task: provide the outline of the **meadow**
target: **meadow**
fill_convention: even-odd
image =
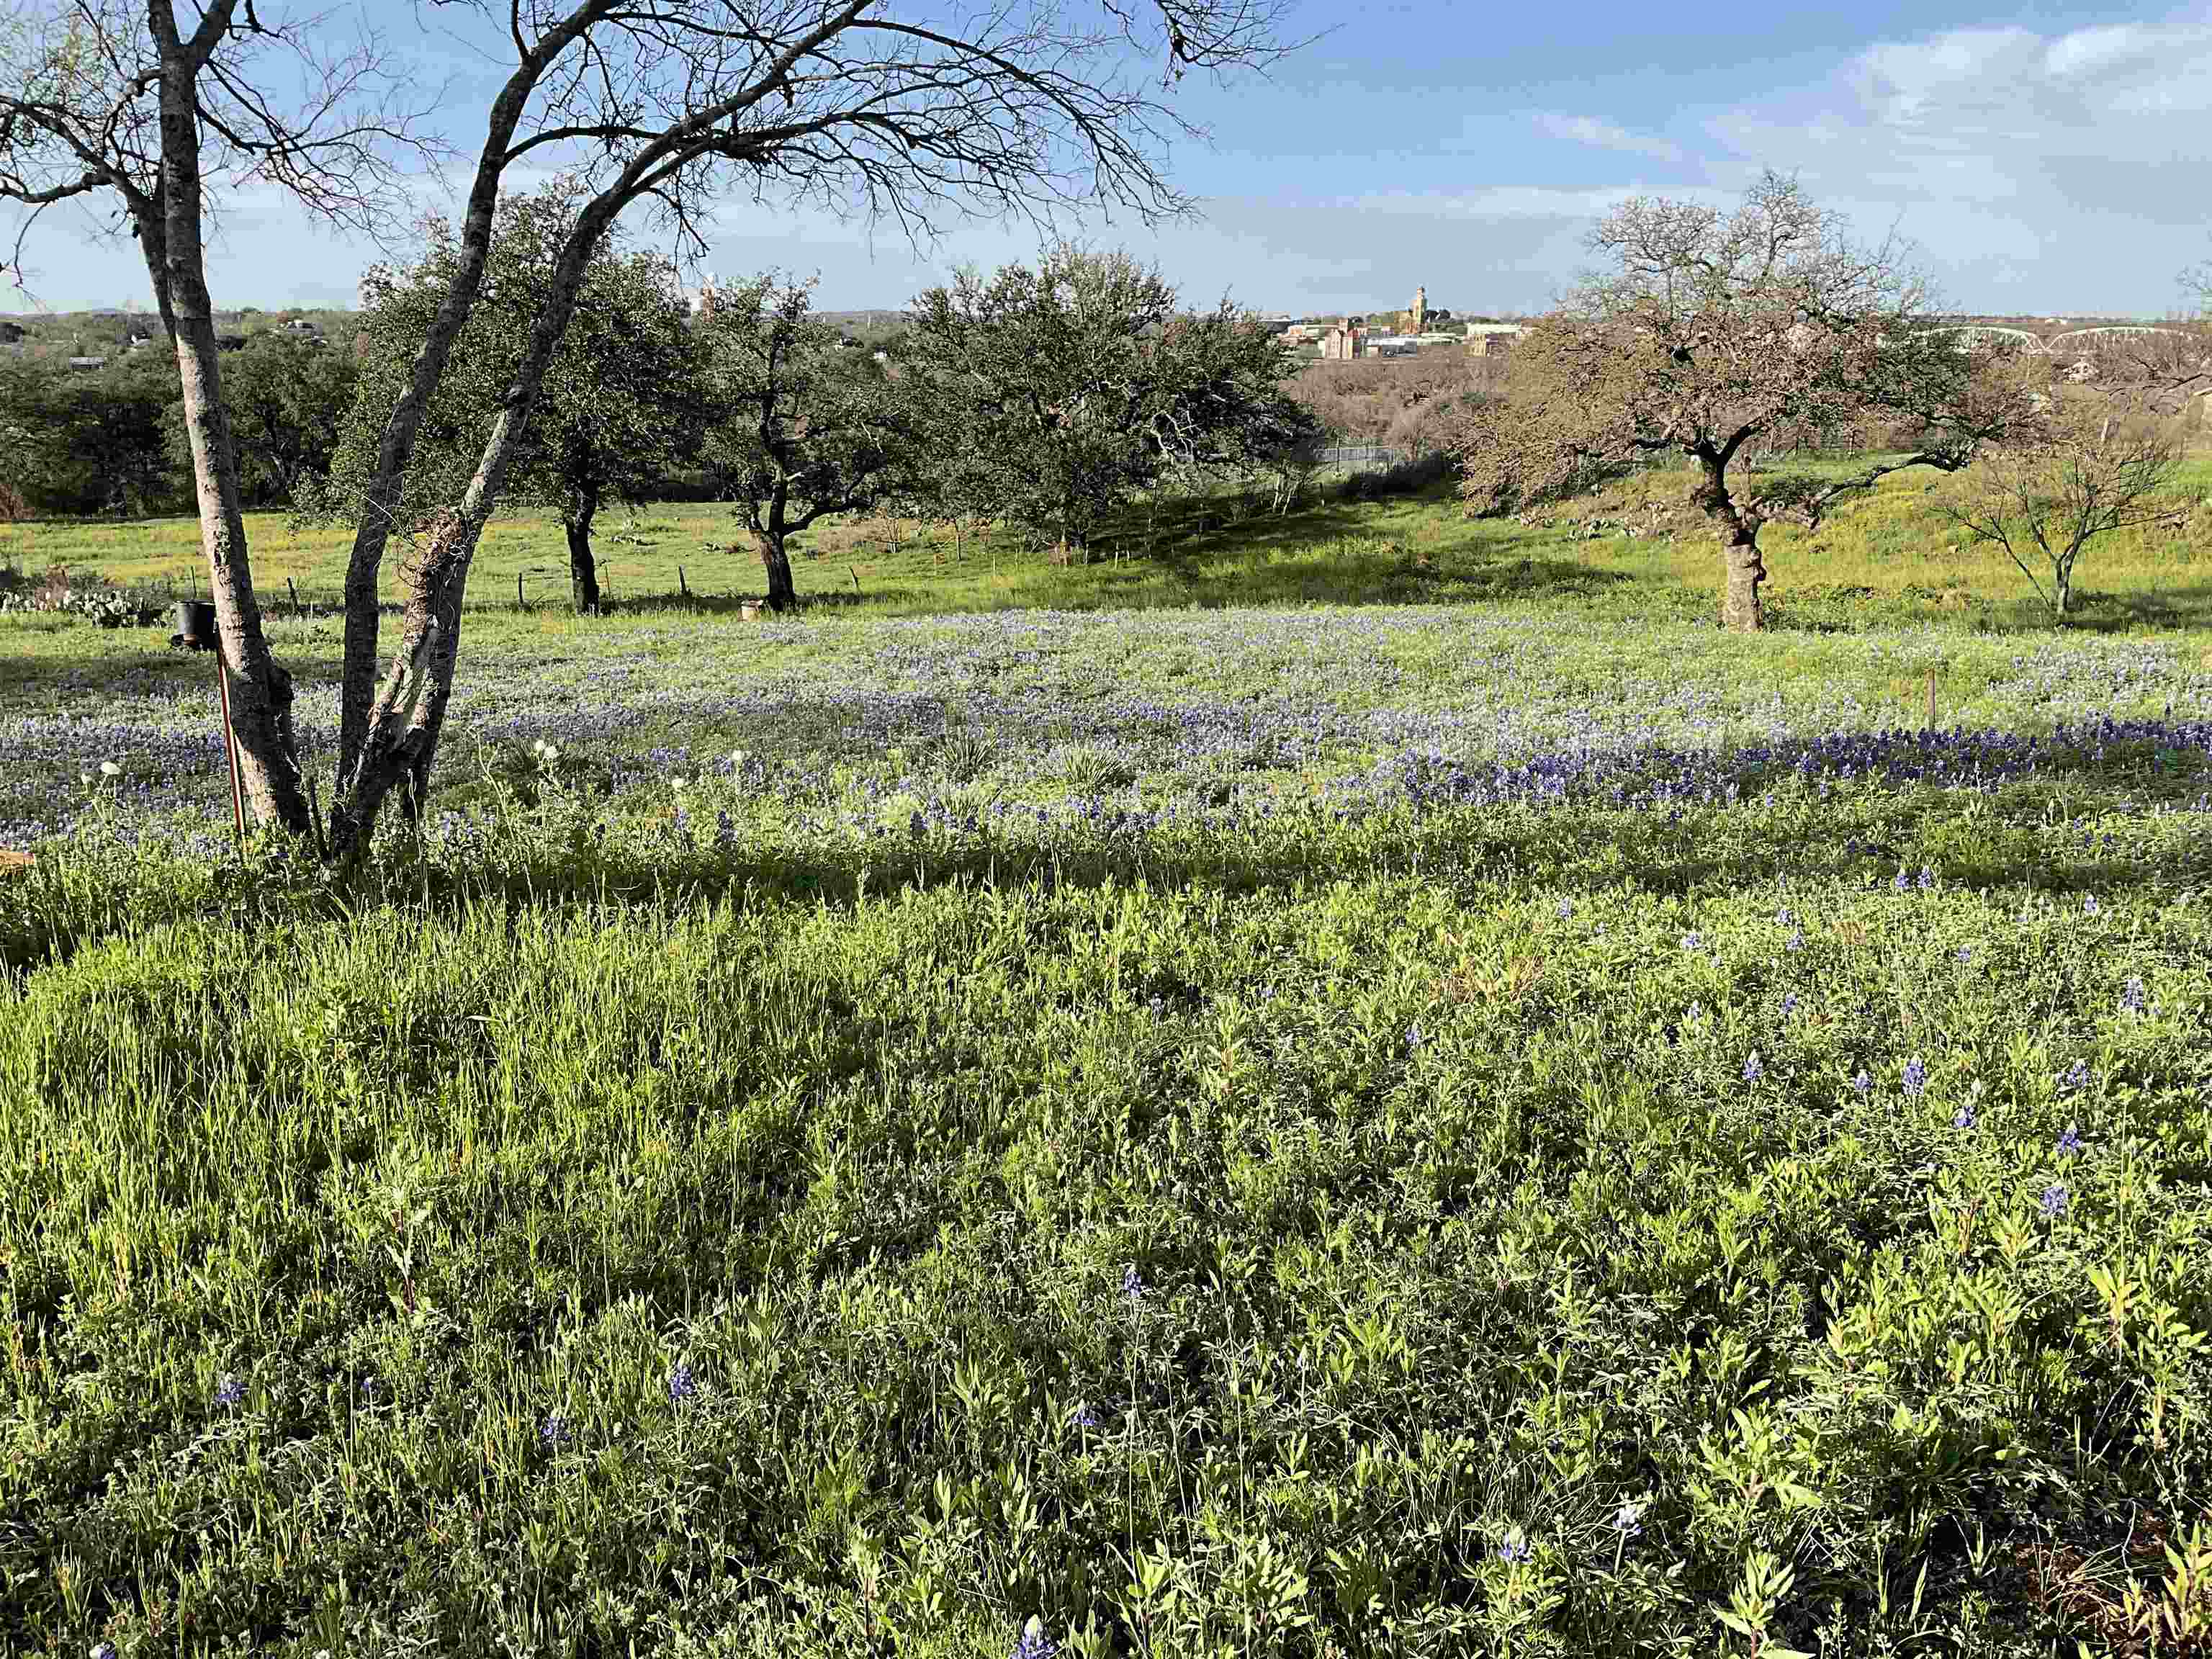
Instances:
[[[862,525],[800,563],[802,593],[859,566],[860,599],[749,623],[690,567],[689,604],[641,563],[600,619],[501,602],[506,565],[483,571],[434,810],[348,876],[228,846],[204,661],[168,653],[154,632],[0,617],[0,842],[34,855],[0,884],[0,1649],[28,1653],[1097,1656],[2191,1654],[2212,1641],[2212,655],[2194,529],[2098,550],[2081,624],[2045,627],[2010,568],[1947,544],[1918,483],[1885,489],[1810,544],[1775,538],[1778,629],[1747,640],[1712,626],[1717,556],[1647,477],[1530,524],[1467,521],[1446,501],[1336,501],[1066,568],[997,542],[969,555]],[[189,533],[15,526],[34,554],[143,580],[191,556]],[[337,623],[312,613],[274,623],[319,752],[333,725]],[[652,509],[635,533],[707,539],[706,508]],[[277,534],[301,586],[343,554]]]

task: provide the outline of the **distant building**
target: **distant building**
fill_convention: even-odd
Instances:
[[[81,356],[70,357],[67,361],[69,368],[74,371],[89,372],[104,368],[108,360],[106,356]]]
[[[1418,285],[1409,315],[1409,333],[1417,336],[1425,331],[1429,314],[1425,297],[1425,287]]]
[[[1329,328],[1322,338],[1322,356],[1324,361],[1351,361],[1364,356],[1364,331],[1358,326],[1357,320],[1347,315],[1339,325]]]

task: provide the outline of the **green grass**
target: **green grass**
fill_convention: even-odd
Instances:
[[[2072,1655],[2201,1652],[2212,1609],[2212,642],[2148,551],[2095,568],[2103,629],[2034,630],[1987,590],[1950,609],[1875,532],[1918,496],[1867,503],[1857,561],[1825,598],[1778,576],[1784,628],[1748,641],[1711,627],[1710,546],[1594,543],[1416,502],[1334,507],[1144,562],[888,566],[865,606],[742,627],[710,605],[473,617],[434,823],[347,878],[173,836],[216,823],[203,662],[84,625],[0,617],[0,828],[64,798],[75,824],[0,879],[0,1651],[141,1655],[1006,1656],[1026,1623],[1083,1656]],[[311,736],[328,728],[336,623],[280,620]],[[1823,734],[1914,725],[1932,672],[1948,738],[1867,738],[1850,775],[1794,768]],[[1942,757],[2013,752],[1962,730],[2037,737],[2036,769],[1972,787]],[[1565,757],[1565,799],[1447,798]],[[75,757],[113,754],[123,775],[84,791]],[[978,616],[916,617],[934,583]]]
[[[1719,549],[1687,502],[1688,475],[1669,470],[1638,474],[1587,499],[1541,512],[1550,526],[1464,518],[1441,489],[1419,500],[1312,504],[1286,520],[1240,510],[1229,501],[1164,503],[1154,520],[1133,511],[1090,562],[1060,568],[1006,532],[957,540],[949,526],[872,520],[830,523],[794,542],[801,596],[864,614],[927,614],[1042,606],[1084,609],[1322,602],[1382,604],[1554,599],[1601,611],[1663,596],[1678,615],[1711,614],[1717,607]],[[1969,545],[1939,507],[1967,483],[1915,470],[1844,504],[1817,535],[1783,523],[1766,529],[1770,601],[1785,623],[1850,628],[1875,619],[1957,621],[1976,627],[2041,627],[2046,619],[2030,586],[1999,550]],[[2183,528],[2142,527],[2098,540],[2082,559],[2087,627],[2199,625],[2212,617],[2212,454],[2194,455],[2172,489],[2177,502],[2199,504]],[[726,507],[663,504],[606,513],[596,544],[614,604],[666,604],[688,591],[711,609],[762,591],[758,565]],[[51,522],[0,526],[0,562],[33,572],[55,564],[125,583],[191,592],[200,562],[195,520]],[[566,602],[566,550],[557,521],[526,514],[494,520],[471,578],[471,604],[488,611],[514,611],[518,574],[526,606],[543,611]],[[288,604],[287,580],[305,603],[335,606],[341,594],[350,533],[264,513],[247,517],[258,581],[272,605]],[[1589,533],[1575,527],[1595,516],[1643,526],[1655,504],[1662,513],[1655,534]],[[1860,458],[1834,456],[1803,465],[1841,471]],[[399,553],[396,546],[385,571],[389,595]]]

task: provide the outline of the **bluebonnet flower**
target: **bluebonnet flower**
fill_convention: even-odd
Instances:
[[[243,1398],[245,1390],[242,1384],[231,1374],[224,1373],[220,1378],[213,1397],[216,1404],[227,1407],[237,1405]]]
[[[106,1641],[102,1641],[90,1650],[89,1659],[116,1659],[117,1650],[113,1644]]]
[[[1418,1022],[1408,1027],[1405,1040],[1407,1048],[1410,1051],[1419,1049],[1423,1042],[1423,1030]]]
[[[1632,1540],[1640,1536],[1642,1530],[1640,1521],[1641,1506],[1632,1503],[1622,1503],[1611,1519],[1611,1527],[1625,1539]]]
[[[1057,1651],[1056,1644],[1044,1636],[1038,1620],[1032,1619],[1018,1638],[1011,1651],[1010,1659],[1053,1659]]]
[[[672,1403],[678,1403],[694,1395],[698,1391],[694,1369],[687,1363],[679,1363],[672,1369],[666,1385],[669,1398]]]
[[[2053,1218],[2065,1211],[2069,1202],[2069,1194],[2063,1184],[2053,1183],[2044,1191],[2039,1200],[2040,1213],[2046,1218]]]
[[[1563,898],[1557,902],[1556,914],[1559,919],[1564,920],[1570,918],[1575,910],[1572,900]]]
[[[1704,941],[1700,933],[1693,931],[1684,933],[1681,939],[1681,948],[1686,951],[1698,951],[1703,948]]]
[[[1099,1426],[1099,1419],[1092,1408],[1087,1404],[1079,1406],[1073,1419],[1076,1427],[1085,1430],[1094,1430]]]
[[[1742,1070],[1742,1079],[1747,1083],[1756,1083],[1763,1075],[1764,1068],[1758,1053],[1753,1049],[1746,1060]]]
[[[1796,919],[1790,909],[1785,907],[1778,910],[1775,919],[1777,926],[1789,927],[1796,926]]]
[[[2060,1157],[2069,1157],[2080,1154],[2084,1147],[2076,1126],[2069,1125],[2058,1137],[2055,1145],[2055,1152]]]
[[[1962,945],[1957,950],[1956,959],[1961,964],[1970,963],[1972,959],[1972,946]]]
[[[1872,1085],[1872,1080],[1867,1070],[1862,1067],[1850,1080],[1850,1085],[1857,1093],[1863,1097],[1868,1094]]]
[[[1917,1097],[1924,1090],[1927,1073],[1926,1067],[1921,1057],[1916,1054],[1910,1059],[1904,1068],[1901,1080],[1904,1091],[1908,1096]]]
[[[2146,994],[2142,980],[2138,976],[2130,976],[2122,992],[2121,1005],[2124,1010],[2140,1013],[2145,1006]]]
[[[1133,1302],[1140,1298],[1146,1293],[1146,1286],[1135,1265],[1132,1264],[1126,1267],[1121,1287],[1123,1295]]]
[[[2085,896],[2083,909],[2085,915],[2096,918],[2100,913],[2099,902],[2094,894]]]
[[[1509,1565],[1525,1563],[1533,1560],[1534,1553],[1532,1546],[1516,1528],[1507,1534],[1498,1546],[1496,1553],[1498,1559]]]
[[[1793,931],[1784,945],[1785,951],[1791,952],[1802,951],[1804,945],[1803,930],[1800,927]]]
[[[1780,1003],[1780,1013],[1785,1018],[1794,1014],[1800,1006],[1800,1000],[1797,994],[1793,992],[1785,994]]]
[[[2087,1088],[2090,1080],[2090,1073],[2086,1059],[2077,1058],[2057,1079],[2058,1086],[2063,1090],[2071,1091]]]
[[[539,1429],[540,1440],[549,1447],[558,1447],[568,1443],[573,1438],[573,1431],[565,1416],[558,1412],[550,1413],[544,1419]]]
[[[1954,1114],[1954,1127],[1962,1130],[1971,1129],[1976,1126],[1978,1116],[1973,1106],[1969,1103],[1961,1105]]]
[[[374,1405],[382,1395],[382,1386],[377,1377],[372,1376],[363,1378],[360,1385],[360,1391],[365,1401]]]
[[[1932,869],[1923,865],[1918,873],[1917,883],[1918,888],[1923,891],[1932,890],[1936,884],[1936,879]]]
[[[1893,884],[1893,890],[1902,893],[1909,890],[1911,884],[1905,871],[1900,866],[1894,878]]]

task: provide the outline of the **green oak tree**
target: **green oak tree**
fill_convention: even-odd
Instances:
[[[705,464],[720,492],[737,505],[766,573],[769,605],[781,612],[797,603],[787,540],[827,516],[875,507],[914,459],[911,414],[890,376],[868,350],[840,348],[840,329],[811,314],[810,288],[769,275],[716,296],[701,331],[708,358]]]

